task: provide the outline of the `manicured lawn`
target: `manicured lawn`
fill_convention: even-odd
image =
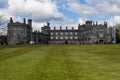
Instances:
[[[19,46],[5,46],[1,47],[0,45],[0,80],[120,80],[120,45],[115,45],[109,44],[111,45],[29,45],[23,46],[25,45]]]

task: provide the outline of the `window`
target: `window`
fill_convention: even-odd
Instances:
[[[77,35],[75,38],[76,39],[78,39]]]
[[[104,36],[104,34],[102,33],[97,34],[99,35],[99,37],[103,38]]]
[[[61,39],[63,39],[62,35],[60,38]]]
[[[51,36],[51,39],[53,39],[53,36]]]
[[[72,35],[71,37],[70,35],[70,39],[73,39]]]
[[[14,31],[16,31],[16,28],[13,28]]]
[[[52,31],[51,34],[52,35],[53,35]]]
[[[16,36],[16,32],[13,32],[13,36]]]
[[[58,35],[57,31],[56,34],[57,35]]]
[[[70,32],[71,35],[74,33]]]
[[[57,39],[58,39],[57,35],[56,38]]]
[[[62,31],[61,34],[62,35],[63,35]]]
[[[66,39],[68,39],[67,35],[65,38]]]
[[[77,35],[77,32],[75,32],[75,35]]]
[[[65,34],[67,35],[69,33],[66,32]]]

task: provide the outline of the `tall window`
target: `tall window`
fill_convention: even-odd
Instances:
[[[66,37],[65,35],[65,39],[68,39],[67,35]]]
[[[73,39],[72,35],[71,37],[70,35],[70,39]]]
[[[16,32],[13,32],[13,36],[16,36]]]
[[[14,31],[16,31],[16,28],[13,28]]]
[[[75,35],[75,39],[78,39],[77,35],[76,37]]]
[[[17,35],[16,34],[16,28],[14,26],[13,31],[13,36]]]
[[[69,33],[66,32],[65,34],[67,35]]]
[[[62,35],[60,38],[61,39],[63,39]]]
[[[74,33],[70,32],[71,35]]]
[[[79,33],[75,32],[75,36],[76,35]]]
[[[57,39],[58,39],[57,35],[56,38]]]
[[[51,39],[53,39],[53,36],[51,36]]]
[[[52,35],[53,35],[52,31],[51,34]]]

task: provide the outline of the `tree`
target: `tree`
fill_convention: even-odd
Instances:
[[[6,31],[5,23],[7,22],[5,18],[4,19],[4,15],[0,15],[0,35],[4,32]]]
[[[120,24],[116,24],[115,26],[116,30],[116,43],[120,43]]]

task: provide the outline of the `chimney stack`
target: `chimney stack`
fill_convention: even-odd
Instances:
[[[74,30],[74,27],[72,27],[72,30]]]
[[[12,17],[10,17],[10,23],[13,23]]]
[[[66,29],[67,31],[67,27],[66,25]]]
[[[47,23],[47,26],[50,27],[50,23]]]
[[[26,19],[24,17],[24,24],[26,24]]]
[[[28,19],[28,24],[31,28],[32,26],[32,19]]]
[[[56,27],[54,25],[54,30],[56,30]]]
[[[60,26],[60,30],[62,30],[62,26]]]

